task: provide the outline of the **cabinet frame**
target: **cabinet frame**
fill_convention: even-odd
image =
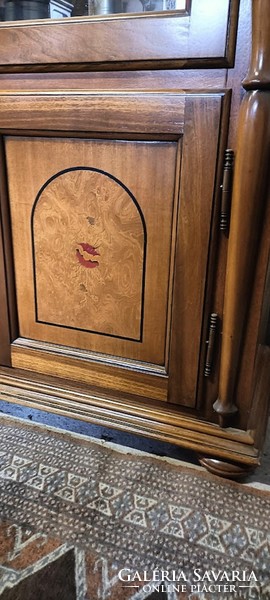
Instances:
[[[73,17],[68,19],[25,21],[0,23],[0,38],[1,58],[0,73],[30,72],[89,71],[180,68],[203,68],[232,67],[234,62],[239,0],[221,0],[217,3],[210,3],[206,0],[186,0],[186,9],[178,11],[127,15],[109,15],[105,17]]]
[[[90,391],[69,381],[2,366],[0,370],[1,398],[9,402],[37,408],[58,414],[69,416],[170,442],[196,451],[204,456],[203,464],[218,475],[239,476],[259,464],[269,408],[270,370],[270,349],[266,341],[264,324],[270,305],[269,284],[265,288],[265,300],[263,308],[263,292],[269,249],[270,214],[268,166],[269,162],[270,22],[269,1],[262,0],[253,1],[252,52],[249,72],[244,82],[247,97],[242,106],[242,116],[238,119],[241,93],[240,82],[245,73],[247,62],[242,58],[248,46],[249,2],[242,0],[241,5],[236,68],[226,74],[225,67],[233,67],[238,1],[230,0],[230,22],[226,45],[217,56],[201,55],[195,43],[194,54],[187,55],[187,45],[177,45],[175,56],[164,56],[162,46],[158,54],[150,56],[145,45],[143,58],[116,54],[110,57],[99,54],[100,61],[90,53],[88,43],[86,59],[78,61],[71,57],[65,62],[61,46],[51,61],[48,50],[49,35],[46,42],[46,32],[74,31],[75,39],[85,40],[83,31],[97,30],[118,32],[125,30],[125,21],[139,27],[147,22],[150,31],[151,20],[161,28],[165,28],[166,18],[177,29],[177,22],[188,22],[189,17],[157,16],[97,19],[94,23],[84,18],[68,22],[41,22],[5,24],[0,27],[0,41],[7,51],[0,69],[2,73],[26,72],[26,76],[2,76],[4,88],[20,86],[24,89],[44,87],[65,86],[76,88],[80,75],[65,75],[64,71],[98,71],[90,75],[82,75],[82,87],[108,86],[112,89],[115,84],[131,87],[138,76],[140,88],[156,86],[159,81],[170,89],[189,87],[201,77],[199,87],[202,94],[204,86],[203,81],[217,91],[217,77],[222,75],[222,89],[233,87],[229,143],[236,153],[237,176],[233,188],[233,235],[222,239],[222,259],[217,258],[221,267],[217,279],[214,266],[217,234],[212,231],[208,278],[205,305],[212,313],[215,291],[219,297],[219,307],[223,306],[223,282],[226,278],[226,297],[224,319],[225,341],[222,345],[220,377],[218,371],[214,382],[200,383],[201,408],[207,404],[207,410],[196,419],[191,409],[158,404],[148,399],[136,406],[136,398],[131,394],[117,394],[112,390],[102,391],[96,388]],[[0,290],[5,322],[1,329],[3,355],[8,366],[8,355],[4,352],[10,341],[9,332],[6,326],[9,311],[12,327],[16,332],[16,316],[12,308],[16,305],[12,284]],[[19,57],[20,43],[12,47],[14,40],[25,39],[26,28],[33,36],[38,54],[30,61],[25,52]],[[247,242],[250,231],[252,236],[254,211],[256,219],[260,224],[262,235],[255,234],[249,249]],[[221,142],[217,181],[220,181],[224,146]],[[247,164],[245,152],[245,136],[252,138]],[[217,415],[213,411],[213,403],[219,397],[218,411],[222,427],[217,424]],[[218,67],[225,69],[219,72],[183,70]],[[8,275],[12,262],[6,261],[5,269],[0,265],[3,278]],[[4,209],[2,227],[6,232],[8,219]],[[127,73],[136,69],[153,69],[148,73]],[[5,195],[4,170],[3,164],[0,184]],[[260,181],[260,194],[254,193],[254,181]],[[46,71],[52,74],[34,77],[30,73]],[[238,138],[235,143],[235,131],[238,120],[240,124]],[[247,104],[251,107],[254,101],[257,109],[247,112]],[[256,122],[260,122],[260,140],[257,136]],[[240,407],[239,418],[234,413],[235,404]],[[38,39],[44,41],[45,46],[38,47]],[[225,268],[227,247],[229,247],[229,257]],[[161,40],[154,35],[153,39],[157,45]],[[108,83],[105,74],[97,73],[107,69]],[[211,44],[211,36],[206,39],[207,46]],[[207,314],[202,329],[206,331]],[[137,39],[132,40],[134,53]],[[165,70],[181,68],[182,72]],[[267,126],[262,128],[262,115]],[[34,131],[27,130],[27,134],[34,135]],[[164,69],[157,75],[155,69]],[[10,300],[7,309],[7,293]],[[220,388],[219,395],[217,389],[219,379]],[[261,310],[263,315],[259,326]],[[168,36],[168,46],[172,39]],[[233,335],[230,339],[233,323]]]

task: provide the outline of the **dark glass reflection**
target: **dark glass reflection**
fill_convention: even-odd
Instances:
[[[10,21],[53,18],[54,19],[76,16],[99,15],[103,15],[121,13],[134,13],[163,11],[181,9],[185,8],[185,0],[70,0],[0,0],[0,21]]]

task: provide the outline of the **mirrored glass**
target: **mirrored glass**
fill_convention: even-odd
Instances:
[[[185,9],[186,4],[186,0],[0,0],[0,21],[10,21],[40,19],[52,18],[53,19],[77,16],[85,16],[106,15],[126,13],[144,13],[165,11],[180,10]]]

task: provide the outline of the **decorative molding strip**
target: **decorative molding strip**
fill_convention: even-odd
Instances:
[[[167,406],[163,408],[155,407],[155,409],[142,401],[136,405],[127,399],[98,395],[69,391],[63,388],[60,382],[58,388],[51,383],[44,384],[23,378],[6,376],[1,368],[0,373],[0,388],[2,400],[37,408],[71,417],[82,418],[89,422],[114,427],[121,430],[143,435],[153,439],[158,439],[172,443],[197,451],[206,455],[232,460],[249,465],[257,465],[259,461],[258,451],[253,446],[253,440],[247,433],[236,429],[221,430],[217,425],[201,422],[191,417],[179,415],[178,411]]]

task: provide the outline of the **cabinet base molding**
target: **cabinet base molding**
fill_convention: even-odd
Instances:
[[[222,460],[208,457],[199,456],[199,461],[201,465],[205,468],[211,473],[217,476],[226,478],[231,479],[238,480],[242,479],[246,477],[254,471],[254,466],[227,462]]]
[[[212,456],[219,461],[231,461],[243,465],[243,469],[248,468],[255,468],[259,463],[259,453],[249,432],[232,428],[222,429],[217,424],[213,424],[182,412],[171,405],[150,403],[149,399],[142,398],[134,403],[134,399],[116,394],[112,395],[104,390],[94,389],[83,390],[71,383],[58,381],[54,378],[37,379],[22,371],[11,375],[8,368],[1,368],[0,373],[0,399],[12,403],[50,412],[54,414],[78,419],[98,425],[105,426],[170,443],[193,451],[204,456]]]

